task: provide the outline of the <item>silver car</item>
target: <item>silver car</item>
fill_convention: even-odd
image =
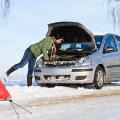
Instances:
[[[48,33],[50,33],[50,36],[54,36],[59,33],[64,39],[64,43],[63,43],[59,46],[57,46],[57,60],[53,62],[44,62],[42,58],[42,57],[36,62],[36,66],[34,72],[35,79],[38,85],[65,85],[70,84],[85,85],[89,85],[97,89],[101,89],[102,88],[104,83],[112,82],[113,81],[119,81],[120,79],[120,37],[116,35],[112,34],[100,35],[93,35],[86,27],[79,23],[75,22],[55,22],[57,23],[52,23],[48,25]]]

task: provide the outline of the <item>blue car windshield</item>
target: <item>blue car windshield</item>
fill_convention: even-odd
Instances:
[[[94,35],[95,40],[98,50],[100,48],[103,37],[102,35]]]
[[[85,43],[65,43],[61,44],[61,46],[59,48],[59,50],[63,51],[70,50],[76,50],[80,51],[87,50],[93,50],[93,48],[89,45]],[[98,49],[99,49],[103,38],[103,36],[98,35],[94,35],[95,41]]]
[[[80,51],[85,50],[92,50],[92,47],[88,45],[79,43],[64,43],[66,44],[62,44],[59,49],[59,50],[63,51],[70,50],[76,50]]]

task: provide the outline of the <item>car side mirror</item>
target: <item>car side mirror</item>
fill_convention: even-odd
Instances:
[[[110,53],[114,51],[114,48],[112,47],[106,47],[108,48],[104,48],[104,53]]]

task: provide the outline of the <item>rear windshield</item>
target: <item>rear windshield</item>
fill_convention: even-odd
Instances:
[[[103,38],[103,36],[99,35],[94,35],[95,41],[98,49],[99,49]]]

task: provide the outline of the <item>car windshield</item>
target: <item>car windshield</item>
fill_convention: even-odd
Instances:
[[[100,48],[103,37],[102,35],[94,35],[95,40],[98,50]]]
[[[92,50],[92,47],[88,45],[79,43],[65,43],[61,45],[59,49],[59,50],[63,51],[72,50],[76,50],[80,51],[85,50]]]
[[[93,49],[89,44],[83,43],[65,43],[61,44],[61,46],[59,48],[60,51],[64,51],[75,50],[79,51],[88,50],[93,50]],[[99,35],[94,35],[95,41],[98,49],[99,49],[103,38],[103,36]]]

